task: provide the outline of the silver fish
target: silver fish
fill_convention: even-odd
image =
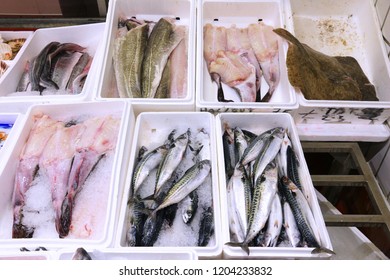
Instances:
[[[248,142],[242,130],[238,127],[237,127],[233,129],[234,135],[234,142],[235,146],[236,156],[237,161],[240,161],[243,154],[248,145]]]
[[[291,141],[289,138],[287,131],[286,132],[284,135],[283,142],[282,142],[279,154],[277,156],[277,160],[279,168],[279,175],[280,177],[284,176],[289,177],[287,171],[287,149],[292,146]]]
[[[162,202],[153,212],[154,213],[168,206],[179,202],[199,186],[200,186],[209,174],[211,169],[211,164],[210,160],[204,160],[195,164],[187,170],[181,178],[173,185]]]
[[[191,222],[193,219],[196,213],[198,207],[198,203],[199,199],[196,190],[195,190],[189,194],[182,202],[185,206],[182,211],[182,218],[185,224],[186,223],[187,224]]]
[[[228,127],[226,127],[222,137],[224,152],[224,157],[225,169],[228,179],[232,175],[237,162],[236,159],[236,155],[234,141],[234,133],[232,129]]]
[[[145,51],[144,58],[142,65],[142,97],[147,98],[154,98],[156,91],[161,79],[164,68],[170,54],[183,38],[184,34],[181,29],[176,29],[172,19],[166,18],[161,18],[154,27],[149,37]]]
[[[240,246],[249,256],[249,249],[248,245],[258,234],[264,227],[267,221],[269,214],[271,210],[271,206],[277,190],[278,175],[277,174],[278,166],[272,161],[266,168],[264,172],[261,177],[259,177],[256,183],[252,200],[249,218],[248,230],[245,238],[243,242],[239,243],[235,242],[228,242],[227,245],[236,246]]]
[[[168,150],[163,159],[159,165],[156,176],[155,197],[159,196],[162,186],[169,180],[176,169],[182,160],[184,154],[189,142],[190,130],[189,128],[187,131],[176,138],[170,146]]]
[[[290,242],[293,247],[298,247],[301,241],[301,235],[299,230],[294,216],[290,206],[288,202],[284,200],[283,207],[283,221],[284,219],[283,225],[287,234],[288,238]]]
[[[250,208],[250,183],[244,171],[244,167],[241,165],[237,165],[234,172],[229,181],[227,185],[228,213],[230,233],[232,237],[232,241],[239,242],[243,242],[248,228],[248,215]]]
[[[167,145],[162,145],[144,155],[141,160],[137,164],[133,172],[132,185],[131,187],[134,197],[137,193],[139,188],[150,172],[158,166],[162,160],[167,151],[168,147]]]
[[[261,244],[262,246],[267,247],[275,247],[277,244],[278,239],[282,228],[283,220],[283,216],[282,207],[281,203],[280,196],[276,193],[272,203],[271,210],[268,219],[267,223],[267,227],[264,234],[264,238]]]

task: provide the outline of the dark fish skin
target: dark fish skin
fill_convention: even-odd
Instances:
[[[294,151],[291,146],[288,146],[287,149],[287,177],[291,179],[296,186],[300,189],[302,189],[299,177],[298,169],[299,167],[299,162]]]
[[[158,237],[164,221],[165,219],[165,209],[161,210],[163,211],[159,211],[154,215],[149,215],[144,224],[142,237],[141,242],[141,246],[153,246],[153,245],[156,241]]]
[[[129,218],[130,228],[127,233],[126,236],[126,240],[127,246],[134,247],[132,246],[137,246],[141,245],[141,240],[143,229],[144,224],[147,217],[147,216],[144,211],[145,207],[144,203],[140,200],[136,198],[132,199],[128,202],[129,206]]]
[[[298,203],[293,193],[289,190],[287,185],[289,180],[287,177],[282,177],[280,181],[279,188],[279,189],[290,205],[292,211],[302,236],[307,243],[309,247],[313,247],[317,248],[321,247],[319,243],[317,241],[308,225],[305,220],[303,214],[300,209],[298,205]]]
[[[75,253],[72,258],[72,260],[92,260],[91,256],[88,253],[84,248],[80,247],[76,249]]]
[[[202,214],[199,230],[198,245],[202,247],[207,246],[208,243],[210,239],[214,232],[214,231],[213,211],[212,207],[208,207]]]
[[[35,228],[30,228],[20,223],[15,224],[14,222],[12,232],[12,238],[32,238],[34,233]]]
[[[223,146],[224,150],[224,154],[225,170],[228,178],[230,178],[233,174],[236,162],[235,156],[236,154],[235,152],[234,135],[227,130],[231,129],[225,129],[225,131],[222,137]]]
[[[52,52],[58,47],[60,43],[58,42],[51,42],[44,47],[38,55],[33,61],[31,65],[31,69],[29,73],[30,74],[30,78],[31,90],[34,91],[40,91],[41,89],[39,82],[40,84],[40,78],[46,63],[47,56]]]
[[[182,216],[183,218],[184,223],[189,224],[193,219],[196,213],[198,206],[199,197],[195,189],[194,191],[190,193],[188,197],[189,197],[191,203],[190,204],[184,212]]]

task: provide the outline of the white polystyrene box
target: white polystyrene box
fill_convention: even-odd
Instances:
[[[130,252],[124,249],[120,248],[112,248],[90,249],[87,248],[86,251],[90,256],[92,260],[197,260],[197,256],[195,252],[190,250],[186,250],[172,249],[168,251],[163,248],[153,250],[153,251],[140,248],[134,252]],[[72,249],[68,248],[66,249],[61,249],[57,251],[58,260],[71,260],[74,255],[77,248]]]
[[[130,106],[125,101],[104,101],[100,102],[91,102],[32,105],[23,121],[21,130],[10,155],[0,175],[0,180],[2,184],[2,192],[0,208],[0,243],[2,248],[17,248],[24,247],[31,248],[44,247],[48,250],[62,248],[69,246],[80,246],[107,247],[112,245],[117,217],[117,207],[122,195],[123,174],[127,164],[127,159],[125,152],[129,149],[128,138],[132,138],[133,119]],[[94,180],[96,186],[100,184],[99,193],[106,193],[106,196],[96,195],[96,203],[100,205],[101,212],[96,211],[98,217],[94,216],[94,211],[91,207],[95,205],[88,197],[83,200],[86,204],[90,203],[83,213],[87,213],[81,222],[86,224],[92,231],[89,237],[83,233],[79,235],[73,235],[60,239],[54,228],[48,227],[46,231],[41,231],[38,238],[30,238],[12,239],[13,209],[12,198],[14,187],[15,176],[20,154],[23,148],[33,123],[33,115],[42,113],[48,115],[52,118],[63,121],[68,121],[75,118],[83,119],[93,117],[110,115],[120,120],[116,145],[111,154],[106,157],[105,170],[99,169],[103,173],[101,178],[98,172],[91,173],[82,189],[75,199],[75,207],[77,207],[77,200],[85,189],[88,180]],[[93,219],[101,221],[96,224]],[[101,160],[96,168],[101,164]]]
[[[197,64],[196,73],[197,77],[196,86],[196,110],[201,111],[208,111],[213,113],[226,112],[254,112],[258,111],[277,112],[289,111],[297,108],[297,102],[295,93],[288,81],[285,60],[288,46],[279,39],[279,55],[280,81],[276,89],[270,102],[239,102],[237,93],[226,85],[222,84],[226,99],[231,99],[237,102],[218,102],[217,97],[217,84],[212,81],[203,54],[204,45],[203,36],[203,28],[205,24],[210,23],[217,26],[231,27],[233,24],[243,28],[262,19],[265,24],[273,26],[274,28],[283,27],[285,22],[282,1],[232,1],[204,0],[197,2],[197,49],[196,58]],[[267,92],[268,86],[263,77],[261,83],[262,96]]]
[[[0,36],[3,41],[5,41],[17,39],[24,39],[25,41],[15,57],[13,59],[9,60],[3,60],[4,62],[10,66],[12,66],[18,59],[21,54],[24,50],[31,39],[32,36],[34,32],[32,31],[0,31]]]
[[[100,73],[98,94],[96,99],[119,99],[116,83],[113,65],[113,57],[114,43],[118,30],[118,19],[123,18],[137,17],[135,18],[156,21],[163,17],[171,17],[176,18],[176,24],[187,26],[188,34],[188,58],[187,81],[187,93],[185,97],[176,99],[170,98],[159,99],[155,98],[122,98],[131,102],[136,113],[147,111],[193,111],[195,107],[195,42],[196,14],[194,1],[186,0],[169,0],[165,1],[147,0],[135,0],[129,1],[115,0],[110,3],[107,15],[107,24],[104,35],[105,43],[105,47],[103,57],[103,68]]]
[[[204,112],[145,112],[138,115],[135,126],[133,142],[132,143],[128,170],[118,223],[118,228],[115,240],[115,248],[119,247],[131,252],[136,252],[139,250],[145,250],[153,252],[162,248],[167,251],[178,249],[183,249],[194,250],[199,259],[214,259],[220,257],[222,253],[221,234],[221,225],[217,163],[217,159],[215,143],[215,118],[212,114]],[[196,246],[180,246],[170,243],[163,246],[143,247],[127,247],[126,243],[126,239],[128,215],[128,199],[130,195],[130,189],[133,172],[136,165],[136,161],[140,147],[145,146],[150,151],[165,142],[168,135],[174,129],[176,129],[175,138],[179,135],[185,132],[189,128],[193,136],[203,130],[204,135],[209,135],[203,138],[194,136],[195,139],[205,139],[200,141],[204,146],[200,151],[201,160],[206,159],[211,160],[211,170],[206,180],[202,185],[210,185],[211,189],[210,191],[213,211],[214,223],[214,234],[208,245],[204,247]],[[202,210],[199,205],[193,222],[202,215]],[[182,222],[181,214],[177,210],[175,221]],[[194,142],[188,144],[194,148]],[[185,237],[181,234],[181,241]],[[155,176],[150,173],[151,178]],[[189,226],[196,228],[193,224]],[[180,232],[176,234],[180,237]],[[187,147],[187,150],[192,148]],[[186,164],[182,162],[183,166]]]
[[[293,148],[299,160],[301,170],[300,177],[303,190],[308,199],[309,204],[312,208],[313,214],[320,232],[322,247],[332,249],[332,245],[330,240],[318,202],[317,198],[306,163],[297,132],[291,115],[286,113],[222,113],[217,115],[216,120],[216,129],[220,186],[223,241],[224,244],[230,241],[227,205],[227,196],[226,187],[228,182],[225,174],[224,152],[222,138],[225,126],[233,128],[237,127],[259,134],[269,129],[280,126],[287,130]],[[223,257],[227,259],[247,259],[266,258],[289,259],[314,258],[329,258],[330,254],[313,254],[311,253],[314,248],[301,247],[297,248],[289,247],[249,247],[250,251],[249,255],[239,247],[235,247],[224,245],[223,250]]]
[[[297,124],[345,124],[370,125],[383,124],[390,116],[390,96],[388,92],[390,85],[390,66],[373,1],[369,0],[331,1],[290,0],[285,2],[286,18],[286,28],[302,42],[307,44],[316,50],[332,56],[351,56],[356,59],[370,81],[375,87],[379,101],[350,101],[328,100],[309,100],[303,97],[302,93],[297,89],[298,109],[294,119]],[[351,133],[359,137],[359,130]]]
[[[90,24],[70,26],[38,29],[33,34],[30,41],[24,46],[25,48],[16,62],[2,77],[0,85],[0,99],[6,101],[28,101],[32,102],[53,101],[64,101],[68,100],[81,101],[85,100],[90,84],[96,83],[97,79],[94,74],[97,67],[101,60],[97,58],[95,60],[95,56],[103,37],[105,23]],[[62,43],[75,43],[85,47],[88,54],[94,58],[91,65],[89,74],[86,79],[84,86],[80,94],[75,95],[71,94],[58,94],[39,96],[33,96],[29,95],[23,96],[6,96],[15,92],[20,79],[28,62],[38,55],[41,50],[49,43],[55,41]]]

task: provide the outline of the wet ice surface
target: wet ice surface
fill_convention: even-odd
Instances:
[[[175,217],[171,226],[165,220],[158,237],[153,246],[197,246],[198,240],[198,235],[201,217],[204,211],[213,204],[212,193],[212,186],[211,171],[204,181],[196,190],[198,197],[198,207],[194,217],[190,223],[186,224],[183,222],[182,213],[186,205],[183,201],[179,202]],[[207,131],[191,129],[189,146],[191,146],[192,150],[188,147],[182,160],[169,182],[173,183],[182,177],[185,171],[199,161],[207,159],[211,159],[210,144],[210,137]],[[149,175],[140,187],[139,192],[141,198],[148,197],[154,193],[154,189],[156,177],[156,168]],[[216,244],[215,237],[213,233],[207,246],[212,246]],[[160,145],[168,138],[166,134],[156,146]],[[175,134],[175,138],[186,131],[178,130]],[[150,151],[156,147],[152,147],[147,149]]]
[[[109,195],[110,180],[114,157],[114,151],[110,151],[103,157],[87,179],[82,189],[76,197],[74,206],[70,234],[64,238],[85,239],[99,239],[104,232],[107,213],[107,206]],[[55,213],[52,205],[50,187],[48,179],[39,172],[31,187],[26,193],[26,203],[23,212],[24,217],[23,220],[24,224],[30,227],[35,227],[33,238],[58,238],[58,234],[55,228]]]

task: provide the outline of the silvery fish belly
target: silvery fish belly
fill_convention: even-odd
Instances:
[[[265,232],[263,241],[262,241],[261,245],[265,247],[275,247],[277,244],[278,239],[282,228],[283,220],[283,216],[282,207],[279,194],[277,192],[273,200],[269,217],[267,223],[267,227]]]

